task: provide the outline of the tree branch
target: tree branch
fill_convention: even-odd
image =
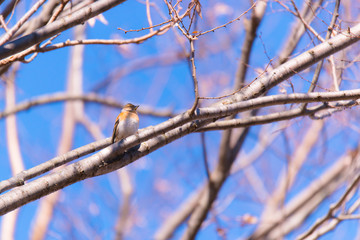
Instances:
[[[64,17],[49,24],[41,28],[36,30],[32,33],[28,35],[19,38],[0,47],[0,59],[5,58],[24,50],[36,44],[41,42],[54,35],[72,27],[76,25],[80,24],[93,17],[101,13],[106,11],[111,8],[124,2],[126,0],[100,0],[93,3],[87,7],[81,9],[75,12],[68,16]]]
[[[58,93],[48,94],[44,95],[28,100],[19,103],[12,108],[6,109],[0,113],[0,119],[19,112],[27,110],[33,107],[46,104],[59,102],[66,101],[76,101],[80,100],[86,102],[92,102],[102,104],[110,107],[119,108],[119,109],[123,108],[124,104],[120,103],[113,98],[107,96],[106,98],[94,93],[92,93],[81,95],[75,95],[64,92],[64,93],[60,92]],[[143,106],[137,111],[141,114],[154,116],[161,117],[171,117],[175,114],[170,110],[156,110],[149,108],[151,107]]]

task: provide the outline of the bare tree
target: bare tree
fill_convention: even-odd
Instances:
[[[360,94],[358,84],[360,27],[357,1],[292,1],[172,1],[64,0],[12,1],[0,1],[0,23],[2,31],[0,38],[0,70],[4,98],[0,119],[5,119],[6,143],[7,155],[2,154],[9,163],[1,172],[0,192],[1,236],[5,239],[13,239],[17,236],[39,239],[51,238],[140,239],[207,239],[211,236],[224,239],[316,239],[324,235],[334,239],[354,237],[359,234],[351,222],[358,221],[359,153],[358,101]],[[113,144],[109,137],[117,114],[127,101],[139,102],[140,128],[137,133]],[[29,222],[20,225],[16,221]]]

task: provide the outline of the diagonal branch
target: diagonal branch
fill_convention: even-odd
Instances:
[[[262,124],[295,118],[299,116],[312,115],[321,110],[332,108],[355,106],[353,105],[358,104],[352,100],[360,98],[360,89],[326,93],[318,93],[279,95],[268,96],[245,101],[239,103],[218,107],[199,108],[190,119],[189,113],[183,113],[155,127],[149,127],[140,131],[135,142],[133,141],[129,144],[124,146],[121,151],[134,146],[140,143],[169,130],[173,127],[178,127],[193,120],[210,119],[218,119],[223,117],[241,112],[279,104],[314,102],[322,101],[327,102],[343,100],[350,100],[349,102],[339,103],[333,106],[326,103],[310,108],[305,111],[298,108],[278,113],[274,113],[263,116],[254,116],[249,118],[228,120],[216,123],[209,123],[206,127],[200,128],[196,131],[206,131],[215,130],[238,127],[246,127],[258,124]],[[81,147],[54,158],[35,167],[19,173],[15,176],[7,180],[0,182],[0,193],[17,186],[23,185],[25,181],[40,175],[55,168],[71,161],[99,150],[110,145],[110,139],[108,138]],[[78,100],[78,96],[73,96],[72,100]]]
[[[264,76],[252,82],[251,84],[244,88],[240,92],[225,100],[221,103],[229,103],[242,101],[242,100],[256,97],[261,95],[269,90],[281,82],[299,72],[311,66],[315,63],[355,43],[360,40],[360,24],[357,25],[347,31],[343,31],[336,36],[320,44],[298,56],[286,62],[275,69],[269,72]]]
[[[0,39],[0,45],[2,45],[8,41],[16,32],[33,14],[37,11],[46,0],[40,0],[26,13],[25,13],[23,17]]]
[[[302,70],[319,60],[354,43],[359,40],[360,30],[360,23],[348,32],[342,33],[330,40],[319,45],[305,53],[291,60],[270,72],[268,75],[258,79],[240,92],[226,100],[220,102],[209,108],[197,111],[190,117],[188,113],[182,114],[158,125],[138,133],[108,147],[90,157],[65,167],[63,171],[56,172],[35,180],[24,186],[19,187],[5,194],[0,197],[0,214],[3,214],[25,204],[71,184],[90,177],[107,173],[120,168],[157,149],[185,135],[195,131],[220,117],[239,112],[234,107],[238,104],[242,104],[241,100],[255,97],[280,82]],[[136,145],[141,144],[138,150],[130,151],[122,155],[126,149],[136,146]],[[194,120],[195,116],[206,120]],[[228,103],[239,102],[232,105]],[[336,93],[325,93],[328,94],[338,94]],[[254,100],[248,100],[253,103]]]
[[[56,172],[46,175],[27,184],[16,188],[4,194],[0,198],[0,216],[19,207],[29,202],[61,189],[69,185],[91,177],[105,174],[121,168],[146,155],[170,143],[175,140],[188,134],[194,131],[198,128],[207,124],[209,120],[206,121],[194,121],[174,129],[143,143],[136,149],[129,150],[124,154],[120,151],[120,147],[127,144],[129,138],[124,139],[122,142],[118,142],[85,159],[79,161],[64,167],[61,171]]]

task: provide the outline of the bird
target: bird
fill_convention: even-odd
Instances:
[[[134,134],[138,131],[139,125],[139,118],[136,110],[140,106],[138,105],[134,105],[130,103],[127,103],[124,107],[121,112],[117,117],[114,125],[112,137],[112,143],[114,143]]]

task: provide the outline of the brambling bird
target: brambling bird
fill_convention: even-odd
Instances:
[[[139,119],[138,115],[136,111],[139,106],[138,105],[136,106],[130,103],[129,103],[124,106],[124,107],[121,112],[117,117],[115,123],[112,136],[112,143],[119,141],[127,137],[136,133],[139,127]]]

